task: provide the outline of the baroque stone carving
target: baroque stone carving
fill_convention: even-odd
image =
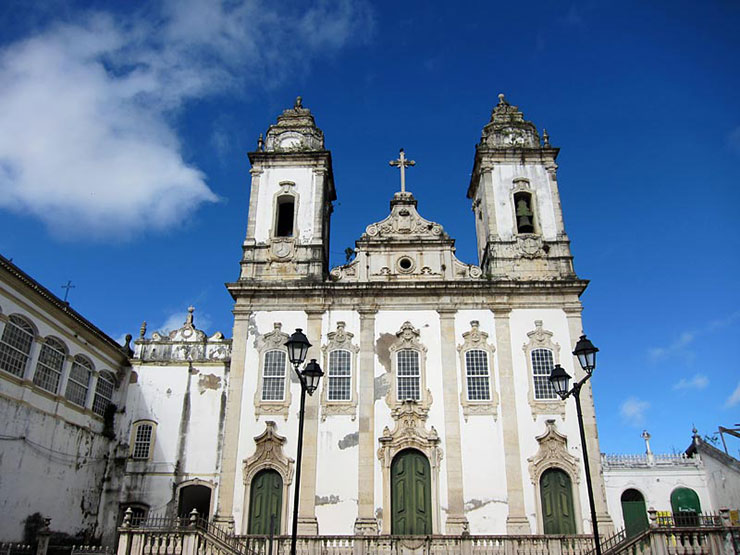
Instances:
[[[464,417],[467,422],[469,415],[492,415],[496,420],[499,401],[499,396],[496,390],[493,368],[493,355],[496,348],[488,343],[488,334],[480,330],[479,321],[475,320],[470,322],[471,327],[470,331],[463,333],[463,343],[457,347],[460,358],[461,377],[462,389],[460,397]],[[489,399],[469,400],[466,352],[477,350],[485,352],[488,368]]]
[[[250,487],[255,476],[262,470],[269,469],[277,471],[282,479],[283,489],[282,500],[288,500],[289,487],[292,482],[294,469],[294,460],[284,454],[283,447],[286,442],[286,438],[278,434],[276,423],[272,421],[267,421],[265,431],[254,438],[255,444],[255,453],[243,461],[243,482],[245,486],[244,516],[245,520],[243,530],[247,529],[247,521],[249,513]],[[284,501],[282,505],[281,525],[283,529],[280,533],[285,533],[288,513],[287,508],[288,504]]]
[[[428,409],[432,402],[432,397],[431,393],[426,386],[426,358],[427,348],[420,341],[420,334],[419,330],[414,328],[410,322],[407,321],[402,324],[401,328],[396,334],[397,340],[390,347],[390,354],[392,362],[392,366],[391,386],[386,395],[386,402],[392,410],[403,404],[405,400],[398,398],[398,367],[397,353],[402,350],[407,349],[414,351],[418,353],[419,372],[419,391],[420,399],[416,400],[420,406]]]
[[[367,226],[365,235],[372,238],[387,237],[410,236],[410,235],[434,238],[448,238],[441,225],[427,220],[421,217],[415,208],[416,202],[410,193],[396,193],[392,205],[391,214],[384,220]]]
[[[431,469],[431,479],[432,501],[431,506],[436,508],[433,517],[433,530],[440,531],[438,501],[439,465],[443,458],[443,450],[439,447],[440,441],[438,433],[434,427],[427,429],[425,424],[428,416],[429,409],[414,401],[405,401],[393,409],[392,413],[395,423],[393,432],[386,426],[383,431],[383,435],[379,439],[380,446],[377,455],[381,463],[383,478],[383,507],[391,507],[391,482],[390,470],[393,459],[399,452],[410,448],[415,449],[423,453],[429,461]],[[386,534],[390,533],[390,519],[383,519],[382,526],[382,533]]]
[[[315,121],[309,109],[303,107],[301,97],[297,97],[294,108],[285,110],[277,119],[277,123],[270,126],[267,132],[264,144],[264,152],[296,152],[319,151],[324,149],[324,139],[323,132],[315,125]]]
[[[567,437],[559,433],[556,427],[555,420],[546,420],[546,431],[536,438],[539,445],[537,453],[533,457],[527,458],[530,477],[533,484],[537,484],[545,470],[555,467],[559,468],[568,473],[573,484],[580,484],[579,460],[568,452],[567,443]]]
[[[282,323],[275,322],[273,331],[260,336],[258,339],[257,347],[259,359],[258,372],[256,387],[254,398],[255,418],[257,418],[261,415],[282,415],[285,420],[287,420],[291,403],[290,372],[287,362],[287,351],[284,343],[289,339],[289,335],[281,331]],[[272,350],[279,350],[286,354],[286,361],[285,378],[283,384],[283,400],[263,400],[263,378],[265,353]]]
[[[532,412],[533,419],[536,419],[537,415],[542,414],[555,414],[565,418],[565,402],[556,395],[551,399],[538,399],[535,397],[534,370],[532,362],[532,351],[539,349],[548,349],[552,354],[553,365],[559,364],[559,358],[560,346],[552,341],[553,333],[544,329],[542,320],[535,320],[535,330],[526,333],[530,341],[523,345],[523,349],[527,363],[529,388],[528,389],[528,399]]]
[[[355,421],[358,401],[357,388],[357,355],[360,347],[352,343],[354,335],[346,330],[346,322],[338,321],[336,331],[327,333],[328,343],[322,347],[324,359],[324,368],[327,373],[322,387],[321,402],[321,418],[324,422],[328,415],[349,415]],[[330,353],[337,350],[349,351],[350,355],[350,400],[328,400],[330,362]]]
[[[483,129],[481,143],[494,148],[540,148],[540,141],[537,130],[533,123],[524,120],[524,116],[517,107],[510,104],[505,98],[503,94],[499,94],[499,102],[492,111],[491,120]]]

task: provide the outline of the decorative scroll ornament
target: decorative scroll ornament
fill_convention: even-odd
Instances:
[[[243,478],[245,484],[249,484],[257,473],[265,468],[273,469],[279,472],[285,484],[291,484],[293,475],[294,460],[283,453],[283,447],[286,442],[286,438],[278,434],[276,423],[272,421],[267,421],[265,431],[254,438],[255,444],[255,451],[253,455],[243,461]]]
[[[464,417],[467,422],[470,415],[493,415],[494,419],[497,418],[497,409],[499,401],[499,396],[495,388],[493,364],[495,348],[488,343],[488,334],[480,330],[479,321],[475,320],[470,322],[471,327],[470,331],[463,333],[463,343],[457,347],[460,358],[461,377],[462,389],[460,397]],[[489,399],[471,400],[469,398],[466,353],[472,350],[485,351],[488,368]]]
[[[534,371],[532,361],[532,351],[539,349],[546,349],[551,351],[553,365],[559,364],[559,358],[560,346],[556,343],[552,341],[553,333],[543,328],[543,322],[540,320],[535,320],[535,330],[526,333],[530,341],[522,346],[527,362],[529,386],[528,391],[528,401],[530,405],[532,413],[532,417],[536,420],[537,416],[541,414],[558,415],[565,419],[565,401],[556,396],[551,399],[536,399],[534,393]]]
[[[357,355],[360,349],[352,341],[354,334],[347,331],[345,322],[339,320],[336,331],[327,333],[328,343],[322,349],[324,357],[324,367],[328,374],[330,370],[330,355],[332,351],[340,350],[349,351],[351,359],[350,366],[350,398],[346,400],[330,400],[328,397],[329,381],[331,377],[327,375],[322,387],[321,406],[321,418],[324,422],[328,415],[348,415],[355,421],[358,401],[357,390]]]
[[[315,121],[309,109],[303,107],[301,97],[297,97],[293,108],[285,110],[277,119],[277,123],[269,126],[264,143],[264,152],[296,152],[319,151],[324,149],[324,139],[323,132],[315,125]]]
[[[410,193],[396,193],[392,202],[391,214],[384,220],[367,226],[363,239],[371,238],[402,237],[408,238],[412,236],[420,238],[449,239],[441,225],[422,218],[416,210],[416,201]]]
[[[538,484],[541,476],[547,469],[555,467],[563,470],[569,475],[573,484],[580,483],[579,460],[568,452],[567,437],[559,433],[556,427],[555,420],[546,420],[546,432],[536,438],[539,448],[535,455],[527,459],[530,477],[533,484]]]

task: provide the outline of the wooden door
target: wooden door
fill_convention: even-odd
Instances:
[[[629,489],[624,491],[621,497],[621,503],[623,514],[626,536],[631,537],[637,535],[649,527],[645,501],[641,493],[634,489]]]
[[[267,469],[259,472],[252,481],[250,492],[249,521],[248,534],[270,535],[271,529],[275,535],[280,534],[280,519],[282,504],[282,492],[283,486],[281,477],[276,470]]]
[[[421,452],[410,449],[401,452],[394,459],[391,466],[391,510],[392,514],[391,527],[392,534],[409,535],[424,535],[432,533],[431,474],[429,462]]]
[[[544,530],[544,534],[575,534],[576,532],[571,482],[567,474],[562,470],[554,468],[544,472],[540,480],[540,489]]]

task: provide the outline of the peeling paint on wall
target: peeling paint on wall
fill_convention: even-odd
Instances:
[[[258,349],[259,345],[258,344],[260,333],[256,321],[256,314],[250,314],[248,321],[248,334],[254,336],[253,345],[253,349]]]
[[[321,496],[315,495],[315,506],[326,505],[330,505],[337,504],[341,501],[338,495],[331,494],[328,496]]]
[[[344,436],[342,439],[338,441],[338,446],[340,450],[347,449],[347,448],[357,446],[359,442],[359,432],[354,432]]]
[[[382,374],[384,375],[379,376],[374,379],[374,400],[376,401],[381,399],[385,397],[388,392],[390,388],[390,381],[387,374]]]
[[[493,503],[506,503],[506,501],[502,499],[489,498],[484,500],[478,499],[472,499],[465,502],[464,507],[466,512],[470,512],[478,509],[488,504]]]
[[[396,337],[394,334],[386,333],[381,333],[377,341],[375,348],[375,352],[381,365],[385,368],[386,372],[391,372],[390,346],[396,341]]]
[[[199,377],[197,386],[200,394],[202,395],[206,390],[216,390],[220,389],[221,383],[221,378],[214,374],[200,374]]]

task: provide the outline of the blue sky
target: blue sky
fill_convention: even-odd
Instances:
[[[584,328],[601,351],[594,386],[602,449],[607,452],[640,452],[642,428],[651,431],[654,451],[684,450],[694,423],[702,434],[740,422],[740,369],[731,349],[740,339],[739,255],[740,73],[740,5],[736,2],[368,2],[263,2],[186,0],[145,3],[65,2],[32,3],[10,0],[0,6],[0,251],[61,297],[66,280],[72,281],[71,305],[114,337],[137,332],[143,319],[153,329],[179,326],[190,303],[196,306],[196,325],[230,335],[231,301],[222,283],[236,279],[245,224],[249,182],[247,152],[255,148],[257,137],[299,93],[315,115],[332,153],[338,197],[332,222],[332,265],[340,264],[367,224],[384,218],[399,176],[388,164],[402,146],[417,164],[407,175],[423,216],[438,222],[456,239],[460,259],[476,263],[473,219],[466,193],[476,143],[500,91],[561,148],[559,178],[566,223],[578,274],[592,282],[584,296]]]

